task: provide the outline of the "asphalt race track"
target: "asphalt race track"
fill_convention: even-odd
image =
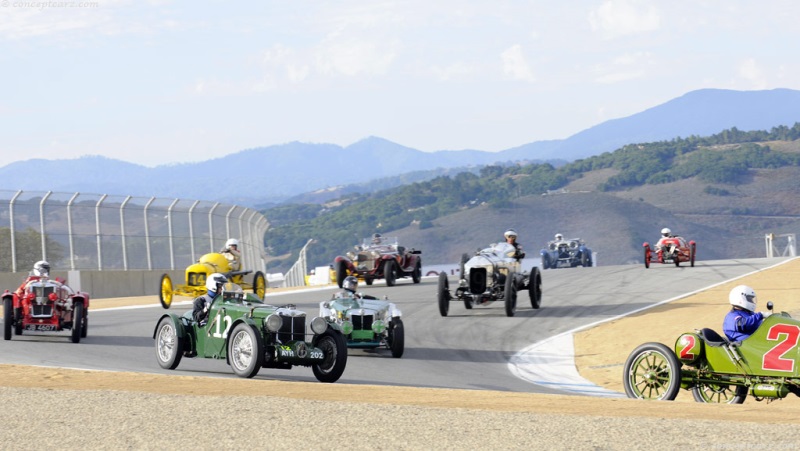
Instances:
[[[437,280],[425,277],[420,284],[413,284],[410,279],[400,279],[395,287],[387,288],[379,281],[371,287],[360,286],[362,292],[381,297],[387,296],[402,309],[405,328],[405,355],[400,359],[393,359],[387,350],[372,351],[350,350],[346,371],[338,384],[368,384],[546,393],[560,393],[523,381],[510,373],[507,363],[511,356],[528,345],[581,326],[617,316],[771,266],[784,259],[756,259],[698,262],[695,268],[656,264],[649,269],[636,265],[548,270],[542,272],[543,286],[542,308],[532,311],[527,293],[519,293],[516,317],[506,318],[502,302],[466,310],[461,302],[451,302],[449,317],[439,316],[436,300]],[[223,377],[235,377],[224,360],[184,359],[176,371],[162,370],[156,362],[153,335],[157,321],[164,312],[153,295],[153,306],[127,309],[90,310],[88,336],[76,345],[69,341],[68,332],[47,335],[28,333],[0,343],[0,363],[117,371]],[[335,288],[267,295],[268,302],[276,305],[295,304],[311,317],[317,316],[319,302],[328,299]],[[298,367],[291,370],[262,369],[256,377],[291,381],[316,381],[310,368]],[[189,305],[172,305],[176,313],[183,313]],[[452,289],[457,281],[452,277],[449,283]]]

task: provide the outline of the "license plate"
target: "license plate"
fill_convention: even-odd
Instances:
[[[52,324],[27,324],[24,329],[26,330],[35,331],[57,331],[57,326]]]

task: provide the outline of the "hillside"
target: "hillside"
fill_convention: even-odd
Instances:
[[[800,122],[800,91],[781,89],[762,91],[738,91],[706,89],[695,91],[630,116],[604,122],[562,140],[536,141],[497,152],[474,150],[444,150],[425,152],[375,137],[368,137],[348,146],[320,143],[293,142],[243,150],[204,161],[146,167],[101,157],[86,157],[69,160],[31,160],[12,163],[0,168],[0,190],[42,190],[120,195],[170,197],[234,203],[246,206],[276,204],[303,193],[349,185],[362,186],[342,189],[341,193],[370,191],[397,185],[391,178],[414,172],[418,180],[434,178],[443,169],[469,167],[477,169],[486,165],[516,163],[547,162],[555,166],[571,161],[613,151],[625,145],[694,136],[705,136],[723,129],[760,130]],[[383,179],[375,185],[368,182]],[[44,187],[41,180],[48,180]]]

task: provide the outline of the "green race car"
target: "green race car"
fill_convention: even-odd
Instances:
[[[394,303],[388,302],[388,298],[380,300],[372,296],[367,296],[360,293],[345,294],[337,293],[329,300],[320,303],[320,316],[331,322],[335,322],[341,328],[347,339],[347,348],[385,348],[390,350],[392,357],[401,358],[404,352],[404,328],[400,310]]]
[[[800,355],[798,345],[800,341],[800,321],[791,318],[786,312],[774,314],[765,320],[750,337],[740,342],[731,342],[727,338],[708,328],[682,334],[676,341],[673,349],[660,343],[646,343],[639,346],[630,354],[624,366],[623,382],[627,396],[631,398],[651,400],[674,400],[681,388],[691,390],[696,402],[739,404],[750,394],[756,401],[782,399],[790,393],[800,396]],[[767,309],[772,310],[771,301]]]
[[[320,317],[313,318],[310,322],[310,332],[306,328],[306,313],[296,309],[294,305],[274,306],[266,304],[250,293],[246,295],[238,285],[228,284],[222,294],[215,297],[208,310],[208,322],[199,324],[191,318],[191,311],[181,316],[171,313],[164,314],[159,320],[154,332],[156,356],[160,367],[167,369],[176,369],[183,357],[225,359],[237,376],[248,378],[254,377],[262,367],[269,368],[290,369],[296,365],[312,367],[313,372],[318,381],[331,383],[338,380],[344,372],[347,360],[347,343],[339,325]]]

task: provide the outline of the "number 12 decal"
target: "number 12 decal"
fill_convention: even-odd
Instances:
[[[800,327],[794,325],[784,324],[776,324],[769,329],[767,333],[766,339],[770,341],[775,341],[780,340],[780,342],[764,354],[762,361],[762,369],[767,370],[790,372],[794,372],[795,363],[795,359],[783,357],[797,346],[800,339]]]
[[[229,330],[231,326],[232,321],[231,317],[227,315],[223,318],[221,318],[221,314],[218,313],[216,317],[215,326],[215,332],[211,335],[215,338],[227,338]],[[225,323],[225,329],[220,334],[220,323],[224,321]]]

